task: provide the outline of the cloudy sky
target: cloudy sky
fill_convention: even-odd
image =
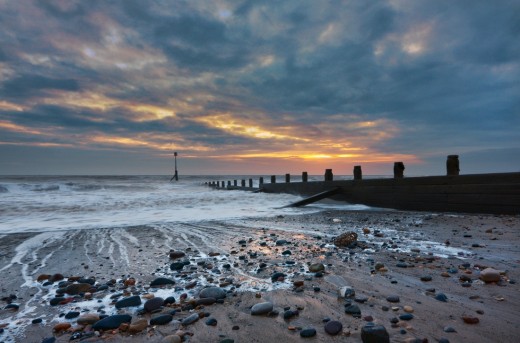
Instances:
[[[450,0],[241,1],[45,0],[0,0],[0,174],[171,174],[173,167],[173,151],[178,151],[179,174],[249,174],[300,173],[323,174],[325,168],[333,168],[335,174],[351,174],[354,165],[362,165],[364,174],[391,174],[394,160],[406,163],[405,175],[432,175],[445,173],[446,155],[459,154],[461,173],[520,171],[520,1]]]

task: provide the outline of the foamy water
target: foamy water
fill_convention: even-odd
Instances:
[[[169,176],[121,176],[103,177],[99,176],[73,177],[0,177],[0,233],[33,232],[131,226],[170,222],[185,222],[275,215],[316,210],[326,208],[326,204],[300,209],[279,209],[285,205],[297,201],[301,197],[285,194],[271,194],[216,190],[201,185],[206,181],[217,180],[231,180],[232,177],[187,176],[176,182],[169,182]],[[348,203],[339,206],[348,209]]]

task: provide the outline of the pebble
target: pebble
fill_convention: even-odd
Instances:
[[[142,319],[139,319],[129,325],[128,330],[130,334],[135,334],[141,332],[146,329],[148,325],[148,321],[144,318],[140,318]]]
[[[378,263],[375,264],[374,269],[378,271],[384,268],[385,267],[383,263],[378,262]]]
[[[286,274],[279,272],[275,272],[271,277],[272,282],[283,281],[286,276]]]
[[[180,343],[182,342],[182,338],[180,336],[176,335],[167,335],[169,336],[165,336],[161,341],[161,343]]]
[[[308,338],[313,337],[316,335],[316,330],[313,328],[307,328],[300,331],[300,336],[304,338]]]
[[[65,292],[66,293],[71,295],[75,295],[89,291],[92,287],[93,286],[87,283],[78,283],[76,284],[72,284],[66,287]]]
[[[363,326],[361,332],[361,338],[363,343],[389,343],[390,341],[389,335],[385,327],[381,325],[366,324],[368,325]]]
[[[285,310],[283,314],[283,318],[287,320],[292,318],[298,315],[299,313],[299,311],[295,310],[297,311],[289,310]]]
[[[406,314],[401,314],[399,317],[400,320],[404,320],[407,321],[412,319],[415,317],[410,313],[404,313]]]
[[[71,326],[71,324],[69,323],[57,323],[53,328],[53,332],[59,333],[68,330]]]
[[[164,305],[172,304],[176,303],[176,301],[175,297],[171,296],[169,297],[167,297],[164,301]]]
[[[49,302],[50,306],[56,306],[63,303],[66,299],[63,297],[54,297],[56,298],[52,298]]]
[[[386,299],[388,302],[395,303],[400,302],[400,300],[399,296],[395,295],[391,295],[386,298]]]
[[[444,293],[438,293],[435,297],[436,300],[443,302],[447,302],[448,298],[447,297]]]
[[[197,305],[210,305],[214,304],[217,300],[218,299],[212,298],[200,298],[202,299],[197,299],[196,302]]]
[[[160,297],[156,297],[146,301],[144,305],[144,310],[147,312],[152,312],[162,307],[164,303],[164,299]]]
[[[217,320],[214,318],[208,318],[205,323],[207,325],[212,326],[216,326],[217,324]]]
[[[321,263],[314,263],[316,264],[311,264],[309,267],[309,272],[314,272],[312,273],[320,272],[325,270],[325,266]]]
[[[357,242],[357,237],[358,237],[357,233],[353,232],[347,232],[342,234],[341,234],[334,239],[334,244],[339,247],[347,247],[351,245],[352,244]]]
[[[207,298],[222,299],[226,298],[226,291],[223,289],[219,287],[209,287],[202,289],[198,296],[201,298]]]
[[[34,319],[30,322],[33,324],[37,324],[42,323],[43,319],[41,318],[38,318]]]
[[[141,299],[139,295],[135,295],[133,296],[127,297],[120,300],[115,303],[115,307],[118,309],[124,308],[127,307],[132,307],[141,305]]]
[[[361,313],[359,306],[355,305],[351,305],[345,308],[345,312],[346,314],[350,314],[355,317],[360,317]]]
[[[413,307],[407,305],[403,307],[403,310],[408,313],[413,313],[414,311]]]
[[[342,331],[343,327],[342,323],[338,321],[335,321],[331,320],[326,323],[324,328],[325,332],[331,335],[336,335],[340,333]]]
[[[75,311],[71,311],[69,312],[65,315],[65,319],[72,319],[78,317],[79,317],[80,313],[80,312]]]
[[[161,314],[163,315],[159,315],[150,319],[150,325],[163,325],[167,324],[173,320],[173,316],[169,314]],[[183,325],[189,325],[184,323],[183,321]],[[197,315],[197,320],[198,318],[198,314],[194,314]]]
[[[77,324],[82,325],[91,325],[95,323],[100,320],[99,316],[95,314],[84,314],[77,318]]]
[[[465,323],[470,324],[478,324],[479,322],[479,318],[470,316],[463,316],[462,318]]]
[[[199,320],[199,314],[197,313],[193,313],[193,314],[182,320],[181,323],[183,325],[189,325],[193,323],[194,323]]]
[[[44,338],[41,343],[54,343],[56,342],[56,338],[54,337],[50,337],[48,338]]]
[[[175,259],[180,258],[185,256],[185,253],[180,251],[170,251],[169,255],[170,259]]]
[[[457,332],[456,329],[450,326],[447,326],[443,328],[443,331],[448,333]]]
[[[185,265],[189,265],[191,263],[188,261],[183,261],[179,262],[174,262],[170,265],[170,269],[173,270],[182,270]]]
[[[355,290],[351,287],[345,286],[338,289],[338,296],[341,298],[354,297],[355,295]]]
[[[270,302],[262,302],[264,303],[259,303],[254,305],[251,309],[251,315],[263,315],[268,313],[272,311],[273,309],[273,304]]]
[[[420,279],[421,281],[426,282],[430,281],[432,280],[432,276],[428,275],[423,275],[425,276],[421,276]]]
[[[150,286],[153,287],[168,285],[174,285],[175,283],[175,281],[171,279],[162,277],[158,278],[157,278],[151,282]]]
[[[106,317],[102,319],[95,323],[92,327],[93,330],[106,330],[117,329],[121,324],[126,323],[130,323],[132,318],[130,315],[124,314],[117,314],[119,315],[114,315]]]
[[[499,271],[492,268],[486,268],[480,272],[480,279],[485,282],[487,283],[492,282],[496,282],[500,281],[500,273]]]

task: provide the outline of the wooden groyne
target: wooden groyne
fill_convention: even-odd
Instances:
[[[326,169],[323,181],[308,181],[306,172],[302,173],[302,182],[291,182],[289,173],[285,175],[285,182],[276,182],[276,176],[271,176],[271,183],[264,183],[263,178],[259,178],[258,187],[253,187],[253,180],[237,180],[225,182],[207,182],[210,186],[221,189],[235,189],[273,193],[287,193],[315,198],[309,200],[305,199],[292,205],[297,206],[299,202],[304,205],[327,197],[336,200],[343,201],[353,204],[362,204],[374,207],[421,211],[474,213],[505,214],[520,215],[520,172],[459,175],[459,167],[458,156],[450,155],[447,162],[447,176],[405,177],[403,176],[404,165],[401,161],[394,164],[394,178],[368,179],[362,179],[361,166],[355,166],[353,180],[333,180],[332,169]]]

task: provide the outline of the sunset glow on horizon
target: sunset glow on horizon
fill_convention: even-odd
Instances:
[[[246,174],[298,172],[322,173],[324,168],[338,168],[347,175],[354,165],[362,164],[370,174],[390,174],[393,162],[403,161],[411,175],[442,173],[447,154],[461,155],[462,172],[520,171],[520,123],[520,43],[510,30],[520,6],[511,0],[494,5],[483,1],[470,8],[451,3],[433,3],[425,1],[376,1],[369,5],[365,1],[329,2],[268,2],[263,5],[239,1],[210,1],[162,3],[142,1],[118,1],[111,3],[54,0],[44,1],[0,2],[0,151],[2,162],[0,174],[170,174],[174,150],[178,152],[183,174]],[[483,26],[493,13],[493,30]]]

